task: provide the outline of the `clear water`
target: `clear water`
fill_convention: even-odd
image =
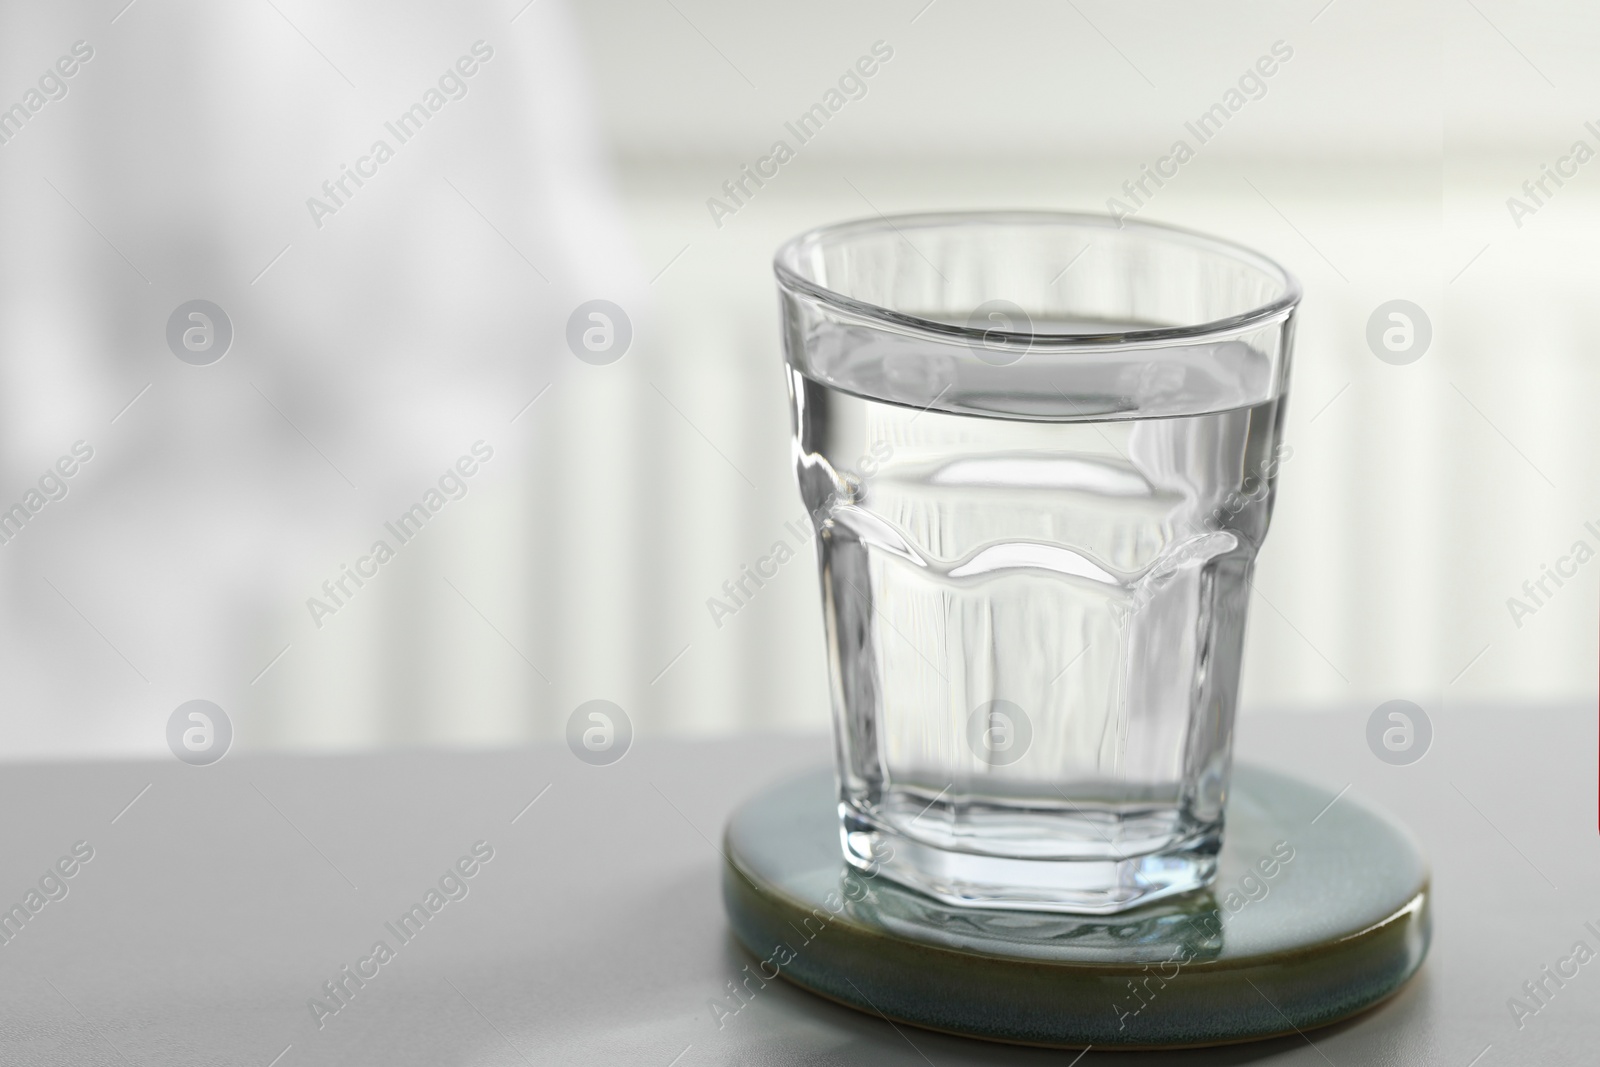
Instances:
[[[1287,452],[1279,447],[1282,392],[1246,349],[1235,345],[1212,367],[1189,349],[1183,363],[1106,366],[1101,389],[1085,367],[1032,358],[1003,368],[969,362],[895,380],[893,359],[791,369],[801,491],[818,527],[826,621],[843,776],[841,806],[847,855],[945,899],[1005,906],[1011,898],[1090,911],[1205,883],[1220,838],[1249,576],[1270,515],[1273,479]],[[1027,413],[1009,418],[960,413],[998,410]],[[1151,409],[1190,412],[1146,417]]]

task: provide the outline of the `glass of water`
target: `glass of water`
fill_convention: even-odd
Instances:
[[[782,246],[776,258],[800,490],[816,528],[837,747],[841,831],[845,860],[951,904],[1105,914],[1209,884],[1221,842],[1245,619],[1254,557],[1267,530],[1277,471],[1292,453],[1280,443],[1299,283],[1280,266],[1240,245],[1165,226],[1061,213],[988,212],[882,217],[813,230]]]

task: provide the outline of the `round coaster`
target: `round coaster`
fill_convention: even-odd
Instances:
[[[821,771],[769,788],[734,812],[725,833],[724,900],[734,934],[755,957],[743,980],[751,992],[779,975],[807,989],[879,1017],[966,1036],[1051,1047],[1184,1047],[1261,1039],[1325,1025],[1365,1010],[1394,993],[1420,967],[1429,943],[1428,875],[1425,864],[1403,828],[1350,799],[1261,768],[1239,766],[1234,773],[1218,876],[1212,888],[1107,917],[953,908],[842,861],[832,772]]]

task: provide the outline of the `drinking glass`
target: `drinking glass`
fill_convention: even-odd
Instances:
[[[950,904],[1104,914],[1209,884],[1221,842],[1252,563],[1268,527],[1278,469],[1292,454],[1280,444],[1298,283],[1271,260],[1230,242],[1166,226],[1059,212],[983,212],[871,218],[808,231],[776,254],[799,489],[816,528],[834,721],[844,859]]]

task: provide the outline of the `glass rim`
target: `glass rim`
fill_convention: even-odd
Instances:
[[[1170,224],[1139,220],[1120,220],[1106,214],[1032,209],[999,209],[919,212],[869,216],[815,227],[785,241],[774,254],[773,270],[783,289],[803,294],[824,305],[866,320],[890,324],[906,330],[969,343],[1006,343],[1067,349],[1159,342],[1198,341],[1266,324],[1292,313],[1304,294],[1297,276],[1271,258],[1237,242]],[[902,237],[901,230],[959,223],[1024,223],[1066,225],[1088,228],[1143,231],[1154,238],[1185,242],[1254,267],[1281,285],[1276,298],[1234,315],[1201,323],[1135,330],[1088,333],[1067,333],[1032,330],[1012,331],[953,324],[895,310],[853,297],[806,278],[798,267],[800,250],[823,240],[891,230]]]

